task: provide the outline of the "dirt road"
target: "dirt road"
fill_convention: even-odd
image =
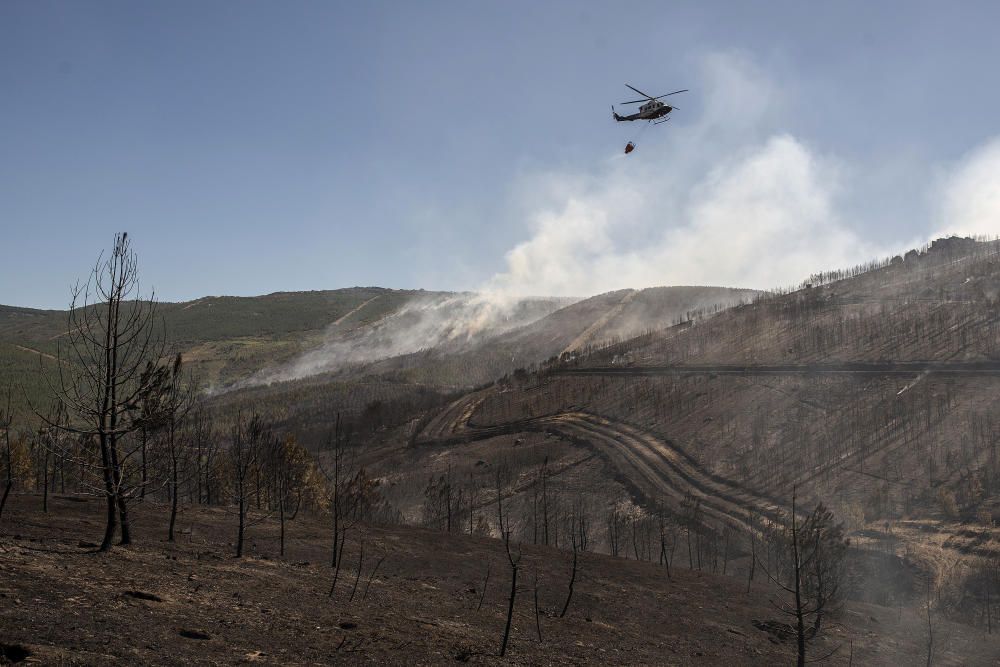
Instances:
[[[701,365],[617,366],[600,366],[580,368],[566,368],[555,369],[550,372],[559,375],[624,375],[645,376],[668,375],[697,375],[704,374],[752,376],[759,375],[813,375],[836,374],[889,375],[942,374],[955,375],[1000,375],[1000,361],[980,361],[951,362],[929,361],[897,362],[836,362],[812,364],[761,364],[747,365],[725,364]]]

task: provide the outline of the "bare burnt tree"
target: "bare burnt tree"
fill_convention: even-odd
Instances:
[[[610,555],[617,557],[621,554],[624,527],[626,518],[617,502],[608,513],[606,520],[606,538]]]
[[[208,411],[201,407],[196,407],[188,419],[188,435],[195,463],[195,501],[199,504],[206,504],[211,505],[217,499],[213,495],[216,479],[216,467],[220,436]]]
[[[352,602],[355,596],[363,569],[364,559],[364,547],[365,545],[363,535],[359,542],[359,557],[355,579],[350,596],[349,597],[348,602]]]
[[[665,566],[668,580],[672,579],[670,565],[674,548],[676,544],[676,524],[670,520],[669,511],[663,502],[657,504],[656,511],[656,515],[659,537],[659,563]],[[671,547],[668,550],[668,541]]]
[[[511,570],[511,586],[508,601],[508,609],[506,622],[499,655],[503,657],[506,652],[509,640],[517,589],[517,581],[522,552],[520,548],[512,551],[514,528],[514,522],[509,509],[505,509],[504,499],[507,488],[513,481],[513,472],[510,462],[505,459],[501,458],[493,463],[493,474],[494,488],[496,495],[497,520],[500,533]]]
[[[168,541],[173,542],[175,538],[175,528],[182,482],[186,482],[191,473],[190,468],[191,449],[188,440],[179,431],[182,424],[194,402],[195,392],[195,384],[190,376],[185,379],[182,374],[182,356],[178,352],[164,379],[160,409],[160,420],[163,424],[169,471],[168,485],[170,504],[170,515],[168,529]]]
[[[284,558],[285,552],[286,522],[286,513],[287,499],[292,481],[291,462],[285,440],[278,438],[271,438],[271,445],[272,452],[269,457],[269,462],[274,480],[274,488],[275,500],[279,517],[279,555]]]
[[[496,495],[496,502],[498,522],[498,529],[506,547],[509,551],[509,545],[512,529],[512,518],[509,512],[505,512],[504,496],[506,488],[512,481],[513,473],[511,465],[506,459],[500,458],[493,465],[494,488]]]
[[[4,442],[4,452],[5,474],[4,489],[0,501],[0,518],[2,518],[4,508],[14,483],[13,462],[13,456],[10,433],[13,423],[13,416],[11,406],[11,389],[8,385],[3,406],[0,410],[0,428],[3,432]]]
[[[927,626],[927,658],[926,663],[927,667],[931,666],[932,662],[934,642],[933,628],[931,612],[932,606],[932,585],[929,577],[926,583],[926,591],[925,602]]]
[[[150,387],[131,407],[131,417],[137,429],[140,445],[140,484],[139,497],[144,500],[149,483],[149,471],[151,466],[149,446],[150,437],[157,433],[164,425],[165,409],[164,404],[169,390],[168,385],[169,368],[152,362],[148,361],[139,381]]]
[[[356,464],[354,450],[349,447],[350,435],[338,413],[334,428],[329,436],[326,449],[328,461],[319,467],[327,481],[327,494],[332,519],[333,545],[330,564],[335,570],[328,596],[333,598],[343,561],[343,555],[349,532],[357,528],[363,519],[372,517],[381,505],[381,499],[376,482],[369,477],[364,468]]]
[[[331,567],[338,568],[346,541],[348,531],[356,524],[357,518],[350,491],[351,481],[357,474],[353,453],[349,448],[349,436],[338,412],[333,431],[329,434],[326,450],[330,465],[321,467],[328,480],[333,539],[331,559]],[[336,583],[331,588],[331,596]]]
[[[230,457],[230,464],[233,499],[237,505],[238,521],[238,530],[236,552],[237,559],[243,557],[246,528],[259,521],[249,521],[248,516],[251,499],[258,490],[255,485],[258,478],[256,474],[261,463],[266,443],[271,436],[270,429],[259,414],[252,412],[245,419],[241,411],[237,415],[235,422],[231,428]]]
[[[482,589],[476,611],[480,611],[484,601],[489,584],[492,567],[492,559],[487,564],[487,568],[485,577]]]
[[[286,530],[286,522],[296,518],[302,502],[313,466],[311,458],[308,453],[297,441],[294,435],[289,434],[282,438],[275,437],[271,439],[267,457],[267,467],[271,480],[272,511],[277,511],[279,520],[279,555],[285,556]]]
[[[500,652],[500,657],[504,656],[506,652],[509,640],[516,597],[517,589],[517,583],[519,567],[522,555],[521,549],[517,549],[516,554],[511,549],[510,531],[508,530],[504,542],[506,553],[511,569],[511,586],[508,605],[507,617]]]
[[[757,560],[757,538],[760,521],[760,515],[755,509],[749,509],[747,515],[747,524],[750,543],[751,555],[751,561],[748,568],[747,587],[747,595],[750,591],[751,583],[754,578]]]
[[[783,533],[783,548],[789,561],[787,577],[778,578],[765,569],[769,579],[791,597],[791,601],[782,601],[774,604],[780,611],[794,618],[797,642],[797,664],[802,667],[806,664],[806,644],[818,635],[824,615],[830,612],[839,600],[840,584],[843,578],[843,564],[849,542],[843,537],[843,525],[834,522],[833,515],[821,504],[803,519],[798,515],[796,492],[793,488],[791,507]]]
[[[460,526],[463,513],[463,506],[467,502],[465,490],[452,483],[451,465],[449,465],[445,474],[436,478],[432,475],[424,494],[423,514],[425,523],[429,526],[448,532],[455,530],[461,530]]]
[[[128,446],[126,440],[139,426],[129,414],[153,388],[143,372],[149,362],[161,359],[165,336],[158,335],[156,303],[152,294],[145,298],[141,297],[137,259],[126,233],[116,235],[111,255],[99,257],[86,283],[73,287],[66,336],[60,340],[57,350],[57,378],[52,389],[67,408],[69,419],[51,426],[96,439],[99,452],[99,465],[106,506],[105,533],[99,550],[110,551],[120,521],[122,545],[131,543],[128,503],[138,486],[130,486],[129,463],[138,448]]]
[[[381,565],[388,556],[388,550],[382,552],[382,554],[369,574],[362,597],[362,601],[367,599],[370,587]]]
[[[732,531],[732,527],[727,523],[722,526],[722,538],[724,542],[723,551],[723,559],[722,574],[725,575],[727,570],[729,555],[729,547]]]
[[[560,614],[560,618],[564,617],[568,611],[572,598],[574,590],[574,586],[577,575],[579,554],[577,537],[574,530],[572,538],[572,565],[571,574],[568,585],[567,596]]]
[[[996,592],[1000,586],[1000,556],[994,555],[980,559],[978,570],[978,588],[982,591],[983,613],[988,635],[992,635],[993,617],[994,619],[993,605],[996,599]]]
[[[811,513],[803,526],[804,546],[808,568],[805,576],[803,588],[814,609],[813,624],[809,631],[814,638],[822,629],[822,621],[830,612],[835,611],[842,600],[841,586],[845,578],[845,563],[849,540],[845,538],[843,525],[837,522],[832,512],[820,503]]]
[[[49,461],[53,458],[61,461],[65,460],[63,441],[64,432],[57,428],[44,422],[35,435],[34,442],[34,456],[38,482],[42,489],[42,508],[44,513],[48,513],[49,481]],[[49,423],[59,423],[65,419],[64,405],[58,400],[52,408],[49,418]]]
[[[550,509],[549,504],[548,479],[550,475],[548,468],[548,454],[544,458],[532,485],[532,544],[549,544]]]
[[[470,472],[466,495],[468,499],[467,503],[468,515],[468,532],[470,536],[477,532],[476,520],[476,515],[475,511],[480,502],[481,484],[472,472]],[[480,528],[482,528],[482,523],[486,518],[479,514]]]
[[[685,530],[689,560],[689,569],[695,569],[697,563],[697,569],[701,571],[701,547],[700,540],[702,524],[701,498],[693,496],[689,491],[681,503],[680,521]],[[695,550],[692,549],[692,531],[695,535]],[[695,556],[697,554],[697,562]]]
[[[535,622],[538,639],[540,643],[543,641],[540,623],[539,592],[538,572],[536,567],[534,575],[533,597],[534,607]]]

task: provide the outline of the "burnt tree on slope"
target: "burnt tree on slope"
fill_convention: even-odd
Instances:
[[[0,408],[0,428],[3,432],[4,442],[4,452],[5,474],[4,489],[0,501],[0,518],[2,518],[4,508],[13,485],[13,457],[10,433],[13,423],[11,405],[11,390],[8,385],[4,408]]]
[[[823,618],[833,610],[840,600],[840,586],[844,576],[844,562],[849,542],[844,536],[842,524],[836,523],[831,512],[821,504],[802,518],[798,513],[796,492],[793,488],[791,508],[782,530],[777,537],[781,544],[782,557],[788,560],[786,576],[775,576],[767,568],[763,568],[769,580],[790,596],[790,601],[784,600],[774,603],[780,611],[794,618],[797,644],[797,664],[802,667],[806,664],[806,650],[808,642],[815,638],[821,630]]]
[[[191,473],[190,467],[191,450],[189,441],[186,435],[178,432],[194,402],[195,388],[193,380],[188,378],[186,382],[182,376],[182,356],[177,354],[165,377],[163,385],[163,398],[160,410],[164,427],[169,470],[168,487],[170,491],[170,514],[168,532],[168,541],[174,541],[174,532],[178,511],[181,483],[186,482]]]
[[[203,408],[196,408],[189,418],[187,433],[195,462],[195,489],[194,498],[196,503],[210,505],[217,500],[213,493],[217,477],[217,468],[220,436],[213,422],[211,415]]]
[[[258,413],[252,412],[246,418],[240,411],[231,429],[231,439],[229,453],[233,499],[237,505],[238,527],[236,557],[241,558],[244,553],[246,529],[253,523],[248,520],[249,504],[258,490],[254,485],[259,478],[257,474],[268,439],[272,437],[269,427]]]
[[[161,358],[165,342],[156,325],[159,320],[154,296],[141,297],[137,260],[127,234],[116,235],[110,256],[98,259],[86,283],[73,287],[67,330],[57,349],[57,378],[51,388],[58,399],[65,404],[70,418],[49,425],[77,434],[94,438],[98,446],[101,478],[106,505],[105,533],[100,546],[101,552],[110,550],[120,522],[121,544],[131,543],[128,504],[141,487],[135,484],[130,471],[131,460],[138,450],[128,437],[140,427],[129,414],[154,388],[143,372],[147,365]]]

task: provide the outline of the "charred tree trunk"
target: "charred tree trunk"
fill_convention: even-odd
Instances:
[[[573,594],[575,580],[577,572],[578,558],[578,552],[574,547],[573,554],[573,562],[570,582],[569,583],[567,597],[565,601],[564,606],[560,614],[560,618],[565,617],[569,607]]]
[[[13,485],[13,461],[10,440],[10,430],[12,423],[12,415],[10,406],[11,402],[11,392],[8,386],[6,405],[6,409],[0,414],[0,420],[4,429],[5,451],[5,462],[6,476],[3,494],[0,497],[0,518],[2,518],[3,512],[5,506]]]
[[[518,570],[518,564],[515,562],[511,562],[512,574],[512,578],[507,617],[502,643],[500,653],[500,657],[504,657],[508,644],[515,602]]]
[[[284,499],[280,497],[278,503],[280,529],[279,540],[279,555],[284,558],[285,552],[285,514]]]
[[[46,448],[43,458],[43,513],[48,513],[48,500],[49,484],[48,473],[49,453]]]
[[[536,570],[534,584],[534,608],[536,628],[539,644],[543,641],[540,623],[539,601],[538,590],[538,579],[537,572]]]
[[[0,518],[2,518],[4,508],[13,485],[12,479],[8,478],[5,483],[4,490],[2,496],[0,496]]]
[[[127,503],[124,497],[119,494],[117,500],[118,511],[121,527],[121,537],[120,544],[126,546],[131,544],[130,522]]]
[[[481,610],[487,590],[490,578],[492,561],[488,565],[486,575],[481,594],[477,608],[477,612]]]
[[[102,468],[105,488],[106,510],[106,519],[105,532],[99,550],[104,553],[111,549],[117,530],[117,506],[113,480],[111,471],[110,458],[106,441],[107,435],[102,433],[100,437],[100,443],[103,463]]]
[[[364,555],[364,542],[362,538],[359,547],[359,558],[355,581],[353,585],[351,593],[349,597],[349,602],[353,601],[356,593],[362,572]]]
[[[366,600],[368,595],[369,589],[374,578],[383,561],[384,561],[388,554],[383,554],[381,558],[377,561],[375,566],[371,572],[367,581],[362,597],[362,601]]]
[[[175,456],[172,462],[172,468],[171,485],[172,489],[171,500],[171,508],[168,532],[168,542],[175,542],[175,526],[178,509],[178,462]]]
[[[241,558],[243,555],[245,532],[246,514],[246,506],[244,494],[241,492],[238,499],[238,536],[236,554],[236,558]]]
[[[141,428],[141,478],[140,499],[144,499],[146,494],[146,489],[148,482],[147,455],[147,432],[146,428]]]

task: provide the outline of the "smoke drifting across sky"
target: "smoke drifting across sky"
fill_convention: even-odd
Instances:
[[[696,284],[767,288],[796,284],[815,271],[847,266],[929,241],[921,234],[886,245],[875,241],[847,211],[864,210],[865,180],[880,165],[856,165],[832,155],[823,154],[781,128],[792,104],[785,93],[746,57],[735,53],[707,55],[700,64],[704,106],[694,126],[669,125],[648,130],[635,153],[610,157],[596,170],[569,170],[530,175],[518,193],[527,203],[530,237],[506,252],[506,268],[485,284],[485,291],[519,294],[587,295],[625,287]],[[992,141],[953,167],[942,166],[928,193],[914,193],[913,197],[941,232],[994,235],[1000,228],[1000,141]]]
[[[355,329],[341,329],[335,324],[329,327],[325,340],[320,346],[301,355],[290,363],[261,371],[236,387],[249,386],[295,380],[337,370],[355,364],[363,364],[446,345],[459,349],[537,320],[566,303],[562,300],[530,299],[471,293],[431,294],[411,300],[397,311],[370,325]]]
[[[947,179],[943,191],[940,235],[948,234],[996,236],[1000,231],[1000,137],[971,152]]]
[[[913,195],[928,227],[939,231],[880,245],[848,211],[865,211],[866,183],[884,165],[859,165],[819,151],[782,128],[794,103],[747,56],[722,52],[701,59],[702,107],[693,125],[671,124],[660,128],[623,127],[623,138],[643,132],[637,153],[609,157],[595,169],[583,168],[525,174],[516,186],[510,214],[526,216],[530,236],[505,253],[505,268],[469,294],[416,301],[375,326],[348,336],[333,331],[327,343],[284,368],[259,375],[252,383],[294,379],[456,341],[468,341],[533,321],[540,313],[519,310],[522,296],[584,297],[616,289],[668,285],[711,285],[768,289],[796,284],[817,271],[844,267],[920,245],[945,233],[995,235],[1000,229],[1000,139],[988,143],[956,163],[905,175],[911,180],[928,180],[927,192]],[[899,167],[890,164],[891,180],[899,178]]]

